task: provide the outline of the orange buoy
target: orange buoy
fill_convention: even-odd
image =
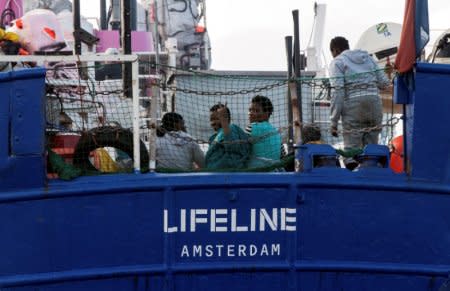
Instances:
[[[404,152],[403,139],[403,135],[401,135],[396,137],[391,141],[391,145],[390,168],[396,173],[400,173],[404,172]]]

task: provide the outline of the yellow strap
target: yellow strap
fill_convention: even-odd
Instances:
[[[0,28],[0,40],[8,40],[14,42],[18,42],[19,40],[19,35],[13,32],[6,32],[4,29]]]
[[[118,166],[110,156],[108,152],[103,148],[98,148],[100,149],[97,149],[95,154],[98,155],[99,166],[99,170],[102,172],[107,173],[111,173],[118,172],[119,170]]]

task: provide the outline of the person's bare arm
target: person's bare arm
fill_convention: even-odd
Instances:
[[[230,132],[230,125],[229,127],[230,121],[227,113],[226,106],[227,105],[225,102],[225,106],[217,110],[218,115],[224,135],[228,135]]]

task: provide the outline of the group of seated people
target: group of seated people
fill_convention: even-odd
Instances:
[[[190,171],[199,169],[209,171],[255,169],[262,168],[272,165],[279,164],[285,153],[280,132],[268,121],[274,109],[271,100],[264,96],[258,95],[252,98],[249,110],[249,125],[244,129],[235,124],[231,123],[231,113],[226,104],[217,103],[210,108],[210,125],[214,132],[209,139],[208,149],[205,154],[198,144],[186,131],[183,118],[180,114],[172,112],[165,114],[162,119],[162,124],[157,132],[156,153],[157,168],[163,168],[184,171]]]
[[[162,119],[162,124],[157,131],[156,152],[156,161],[157,171],[163,169],[169,169],[173,171],[194,171],[198,170],[211,171],[265,171],[294,170],[294,166],[290,167],[286,159],[287,154],[284,148],[279,130],[270,123],[269,119],[274,110],[271,100],[265,96],[257,95],[251,101],[249,108],[249,125],[244,129],[235,124],[231,123],[231,111],[225,104],[217,103],[210,108],[210,125],[214,132],[209,139],[206,154],[194,138],[187,133],[183,117],[179,114],[174,112],[166,113]],[[325,144],[321,139],[321,130],[317,124],[302,124],[301,133],[301,144],[305,145],[312,144]],[[314,167],[321,167],[333,164],[338,167],[338,155],[344,157],[343,161],[346,168],[352,170],[358,166],[358,162],[346,162],[354,159],[345,155],[353,151],[336,150],[334,154],[322,160],[314,161]],[[335,159],[325,159],[334,156]]]

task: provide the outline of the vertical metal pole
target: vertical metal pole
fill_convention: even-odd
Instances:
[[[121,0],[110,0],[110,4],[112,8],[112,12],[110,21],[109,25],[110,25],[112,30],[119,30],[120,26],[121,28],[122,15],[121,10],[122,12],[121,5]]]
[[[403,169],[405,173],[409,176],[411,176],[411,170],[408,149],[409,151],[407,138],[408,136],[407,132],[408,132],[407,124],[406,111],[406,104],[402,104],[402,110],[403,134]],[[411,94],[411,92],[408,93]],[[401,77],[396,77],[399,78]]]
[[[155,82],[159,82],[162,80],[158,79],[153,81],[152,88],[152,95],[150,109],[150,126],[151,130],[150,139],[150,147],[149,151],[150,165],[150,171],[154,171],[156,167],[156,130],[158,113],[157,109],[160,101],[160,89]],[[158,1],[151,1],[151,8],[153,12],[152,17],[150,21],[152,32],[153,41],[155,53],[155,63],[154,65],[155,75],[158,75],[159,71],[160,57],[159,51],[160,49],[159,45],[158,22]]]
[[[288,146],[288,151],[289,153],[293,151],[294,135],[294,129],[293,114],[292,107],[290,89],[288,85],[287,87],[287,93],[288,115],[288,122],[289,126],[288,131],[288,139],[289,137]],[[285,44],[287,60],[287,78],[291,80],[292,74],[292,69],[293,65],[292,60],[292,36],[286,36],[285,39]]]
[[[121,0],[121,6],[122,10],[121,19],[121,30],[122,44],[123,54],[128,55],[132,53],[131,42],[131,31],[130,27],[131,19],[130,15],[131,9],[131,4],[129,0]],[[123,90],[126,97],[131,98],[133,97],[132,87],[131,64],[125,62],[122,67]]]
[[[166,42],[165,46],[168,51],[168,58],[169,72],[175,73],[176,71],[177,53],[178,55],[177,43],[176,39],[172,38],[168,38]],[[172,112],[176,111],[175,110],[175,94],[176,93],[172,92],[169,97],[166,92],[166,99],[168,96],[171,100],[166,100],[168,104],[168,109]]]
[[[292,10],[294,25],[294,53],[293,51],[294,57],[294,74],[297,81],[297,87],[296,85],[297,93],[296,91],[297,98],[298,116],[297,116],[299,124],[295,124],[301,128],[303,120],[302,113],[302,91],[301,74],[301,70],[300,63],[301,65],[300,54],[300,48],[299,25],[299,14],[298,10]],[[299,135],[298,139],[302,138]]]
[[[140,173],[140,139],[139,116],[139,83],[138,72],[139,74],[138,61],[137,59],[134,63],[125,62],[122,66],[122,75],[124,95],[129,98],[132,98],[133,110],[133,147],[134,169],[136,173]],[[131,5],[129,0],[121,0],[121,34],[123,54],[128,55],[132,54],[131,43],[131,30],[130,28],[131,18],[130,14],[131,10]]]
[[[287,77],[290,78],[292,77],[293,70],[292,51],[293,53],[292,47],[292,43],[293,41],[292,36],[286,36],[285,39],[285,43],[287,62]]]
[[[133,94],[132,98],[133,109],[132,113],[133,113],[133,147],[134,173],[141,173],[140,156],[140,115],[139,96],[138,91],[139,93],[139,75],[138,77],[139,69],[139,65],[137,59],[131,63],[132,69],[132,77],[133,75],[132,84],[133,88],[132,92]]]
[[[128,0],[130,3],[130,20],[131,22],[130,27],[132,31],[136,31],[137,29],[137,4],[136,0]]]
[[[75,55],[81,55],[81,41],[79,37],[78,36],[77,31],[79,31],[81,27],[80,14],[80,0],[73,0],[72,8],[73,10],[73,17],[74,37],[74,51]]]
[[[158,24],[159,26],[158,11],[158,2],[154,0],[151,3],[152,7],[151,8],[153,11],[152,18],[150,19],[150,23],[153,41],[154,48],[155,52],[155,62],[156,62],[155,66],[156,70],[160,62],[160,56],[159,52],[160,50],[159,41]]]
[[[294,57],[294,74],[298,82],[297,91],[298,100],[299,118],[299,122],[302,123],[302,97],[301,82],[300,84],[299,80],[301,77],[301,69],[300,48],[299,25],[299,15],[298,10],[295,10],[291,13],[293,13],[294,25],[294,53],[293,51]]]
[[[203,36],[204,46],[204,52],[205,64],[205,68],[206,70],[210,68],[210,64],[211,62],[209,54],[208,38],[207,37],[208,32],[207,28],[206,9],[206,0],[203,1],[202,11],[204,22],[205,32]]]
[[[100,29],[103,30],[107,30],[108,28],[107,18],[106,9],[106,0],[100,0]]]
[[[150,135],[150,143],[149,154],[150,162],[149,167],[151,172],[154,172],[156,168],[156,138],[157,140],[156,132],[158,109],[159,98],[160,88],[154,84],[153,83],[152,90],[152,95],[150,107],[150,126],[151,130]],[[158,82],[161,80],[157,80],[154,82]]]
[[[131,54],[132,49],[131,48],[131,1],[127,0],[121,0],[121,7],[122,11],[121,16],[121,30],[122,42],[123,50],[124,54]]]

